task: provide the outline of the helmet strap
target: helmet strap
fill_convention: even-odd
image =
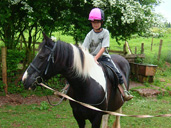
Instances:
[[[102,20],[101,22],[101,26],[97,29],[96,30],[98,31],[102,28],[103,22]],[[92,26],[92,28],[93,28],[93,27]]]
[[[103,27],[101,27],[95,30],[99,30]]]

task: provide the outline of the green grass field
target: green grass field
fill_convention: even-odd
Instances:
[[[30,105],[23,105],[11,106],[7,105],[2,107],[0,107],[0,127],[3,128],[12,128],[16,127],[23,128],[56,128],[76,128],[78,127],[76,122],[72,114],[72,111],[70,106],[69,105],[68,101],[64,102],[58,106],[54,107],[49,106],[47,102],[43,102],[39,105],[34,104]],[[147,98],[139,96],[137,93],[133,92],[135,97],[134,99],[124,104],[123,108],[123,112],[124,114],[133,115],[158,115],[171,113],[171,104],[170,97],[167,95],[163,97],[160,96],[151,98]],[[121,127],[126,128],[170,128],[171,126],[170,121],[171,117],[161,117],[147,118],[125,117],[121,117]],[[109,128],[111,127],[115,118],[114,116],[110,116],[109,123]],[[87,123],[86,128],[90,128],[91,126],[88,120]]]
[[[129,45],[134,55],[135,51],[135,47],[137,47],[137,54],[140,54],[141,52],[141,43],[144,43],[144,50],[145,56],[144,63],[146,63],[159,64],[158,59],[157,61],[158,55],[160,40],[163,40],[163,42],[161,54],[160,63],[161,63],[161,65],[163,60],[167,60],[167,61],[171,62],[171,57],[170,59],[171,52],[170,47],[171,49],[171,35],[166,33],[164,37],[157,38],[153,38],[153,40],[152,51],[151,49],[152,37],[146,38],[142,37],[136,38],[134,38],[130,40],[128,40]],[[121,42],[121,43],[120,47],[116,42],[113,41],[115,40],[111,40],[111,49],[118,50],[122,50],[123,48],[123,44],[126,42]]]

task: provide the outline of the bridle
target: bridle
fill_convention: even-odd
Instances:
[[[46,75],[49,69],[50,64],[51,62],[54,63],[54,53],[57,43],[54,43],[54,44],[53,48],[51,48],[46,45],[44,46],[51,51],[48,57],[47,61],[47,65],[44,72],[44,75]],[[38,74],[39,72],[39,77],[38,75],[35,79],[35,83],[38,84],[42,82],[43,82],[43,78],[41,76],[41,71],[32,63],[31,62],[30,67],[33,68]]]
[[[46,75],[49,69],[50,64],[51,62],[54,63],[54,52],[57,45],[57,42],[56,42],[53,47],[54,48],[51,48],[46,45],[44,46],[51,51],[48,57],[47,61],[47,65],[44,72],[44,75]],[[38,74],[39,72],[39,77],[38,75],[35,79],[35,81],[32,86],[34,86],[36,83],[36,85],[40,85],[41,82],[42,84],[44,80],[43,79],[41,76],[41,71],[32,63],[31,62],[30,67],[33,68]],[[55,106],[59,105],[64,99],[64,97],[62,97],[60,101],[56,104],[52,104],[50,101],[50,100],[46,94],[46,96],[48,101],[50,105]],[[43,89],[41,85],[42,90],[43,92]]]

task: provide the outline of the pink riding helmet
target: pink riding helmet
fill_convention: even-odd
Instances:
[[[104,14],[103,10],[102,10],[98,8],[95,8],[91,10],[89,14],[89,19],[88,20],[94,21],[95,20],[99,20],[104,21]]]

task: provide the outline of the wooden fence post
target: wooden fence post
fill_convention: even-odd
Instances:
[[[2,78],[4,86],[4,89],[7,96],[8,91],[7,78],[7,67],[6,60],[7,48],[5,47],[1,47],[1,51],[2,55],[1,53],[2,57]]]
[[[144,43],[142,43],[141,46],[141,54],[144,54]]]
[[[135,47],[135,54],[137,54],[137,47]]]
[[[128,54],[132,54],[132,52],[127,41],[125,41],[125,44],[128,49]]]
[[[161,52],[163,40],[160,40],[159,50],[158,55],[158,62],[160,60]]]
[[[125,43],[123,46],[123,52],[125,56],[127,54],[126,45]]]
[[[153,42],[153,36],[152,38],[151,46],[151,50],[152,52]]]

